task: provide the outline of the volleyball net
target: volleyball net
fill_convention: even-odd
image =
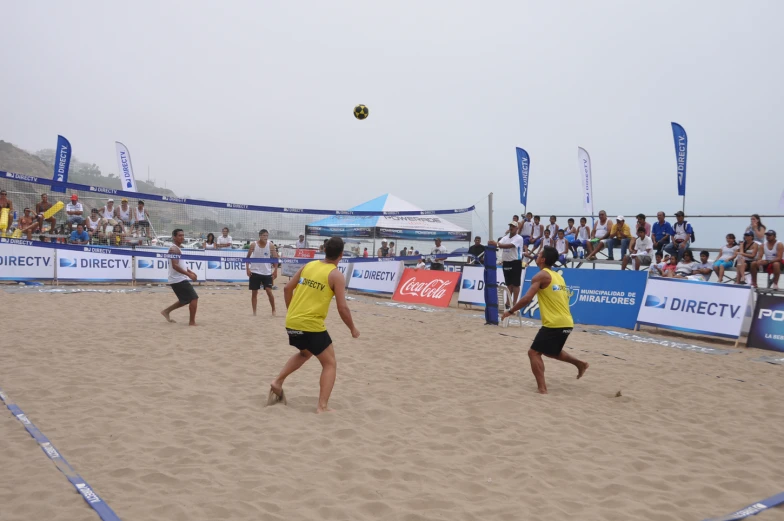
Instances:
[[[318,248],[326,237],[343,236],[353,251],[361,255],[366,247],[372,254],[382,241],[395,244],[394,251],[399,254],[403,247],[429,253],[435,237],[452,244],[450,250],[467,245],[474,231],[487,229],[473,207],[438,210],[422,210],[388,194],[346,210],[299,208],[295,200],[285,201],[292,206],[253,205],[182,198],[172,194],[145,194],[72,183],[57,183],[52,180],[22,174],[0,171],[0,190],[6,190],[8,199],[13,203],[14,215],[8,215],[6,231],[8,237],[18,227],[25,208],[29,208],[33,217],[36,213],[36,207],[45,193],[49,203],[68,205],[74,193],[83,207],[83,218],[90,218],[93,208],[103,215],[107,206],[111,204],[130,217],[121,236],[109,238],[112,226],[102,239],[113,247],[163,245],[174,229],[183,229],[187,238],[185,247],[201,249],[209,234],[220,237],[224,228],[228,228],[235,249],[240,249],[247,243],[257,239],[260,229],[267,229],[271,241],[280,246],[293,245],[305,234],[309,248]],[[70,232],[65,208],[55,214],[55,230],[50,229],[51,222],[45,222],[42,230],[35,230],[34,241],[43,232],[62,236]],[[149,223],[149,231],[134,225],[139,207],[144,209],[144,217]]]

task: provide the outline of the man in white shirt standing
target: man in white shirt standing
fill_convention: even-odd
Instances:
[[[526,246],[523,237],[517,233],[518,227],[517,222],[509,222],[509,232],[505,236],[501,238],[497,244],[490,244],[496,246],[502,250],[501,257],[503,268],[504,280],[506,285],[512,294],[513,300],[513,304],[517,302],[519,295],[521,285],[522,267],[522,254]]]
[[[446,248],[442,246],[440,237],[434,240],[435,246],[431,251],[431,256],[432,254],[431,261],[430,270],[445,271],[444,262],[445,258],[436,258],[435,255],[441,255],[449,253]]]
[[[226,226],[222,230],[222,235],[216,240],[216,245],[218,249],[231,249],[232,245],[232,238],[229,234],[229,230]]]
[[[634,269],[638,271],[641,265],[650,265],[653,251],[653,242],[650,236],[646,235],[646,227],[640,226],[637,230],[637,235],[632,241],[630,248],[631,253],[623,257],[622,264],[622,270],[625,270],[630,260],[633,259]]]
[[[252,293],[252,305],[253,315],[256,316],[257,302],[257,297],[259,289],[264,289],[268,297],[271,307],[273,316],[276,316],[275,303],[274,297],[272,291],[274,279],[277,277],[277,264],[269,263],[246,263],[246,271],[249,278],[249,288]],[[262,229],[259,233],[259,240],[251,243],[246,258],[278,258],[276,248],[268,240],[269,235],[267,229]]]
[[[299,234],[299,239],[296,243],[295,248],[298,249],[304,249],[308,248],[308,244],[304,234]]]

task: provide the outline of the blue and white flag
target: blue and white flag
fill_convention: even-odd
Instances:
[[[675,149],[677,165],[678,187],[678,196],[686,196],[687,151],[688,140],[687,135],[683,127],[679,123],[671,122],[672,127]]]
[[[64,184],[68,182],[68,175],[72,151],[71,144],[65,137],[58,135],[57,146],[55,150],[53,181]],[[63,186],[53,185],[52,190],[58,192],[65,192],[65,187]]]
[[[529,154],[524,149],[517,147],[516,150],[517,161],[520,189],[520,201],[523,206],[527,206],[527,201],[529,177],[530,161]]]
[[[131,158],[128,149],[123,143],[116,141],[116,149],[119,172],[119,176],[121,181],[121,189],[125,191],[138,192],[137,188],[131,162]]]
[[[584,148],[578,147],[578,167],[580,178],[583,206],[584,210],[588,215],[593,216],[593,205],[592,182],[591,162],[589,154]]]

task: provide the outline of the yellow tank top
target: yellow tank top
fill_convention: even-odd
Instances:
[[[291,329],[310,332],[318,332],[327,331],[324,321],[327,315],[330,303],[334,295],[328,281],[329,274],[335,269],[336,265],[318,261],[314,261],[305,265],[301,273],[300,279],[293,295],[292,300],[287,312],[286,323],[286,328]]]
[[[561,274],[546,268],[543,270],[550,275],[551,279],[550,284],[546,288],[538,290],[537,294],[541,317],[543,326],[550,328],[572,328],[574,324],[569,307],[570,293]]]

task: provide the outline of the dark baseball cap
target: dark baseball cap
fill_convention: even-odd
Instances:
[[[752,231],[746,231],[744,234],[744,236],[752,236],[753,238],[754,234]]]
[[[767,231],[766,231],[765,235],[771,235],[775,236],[777,235],[775,230],[769,230]]]

